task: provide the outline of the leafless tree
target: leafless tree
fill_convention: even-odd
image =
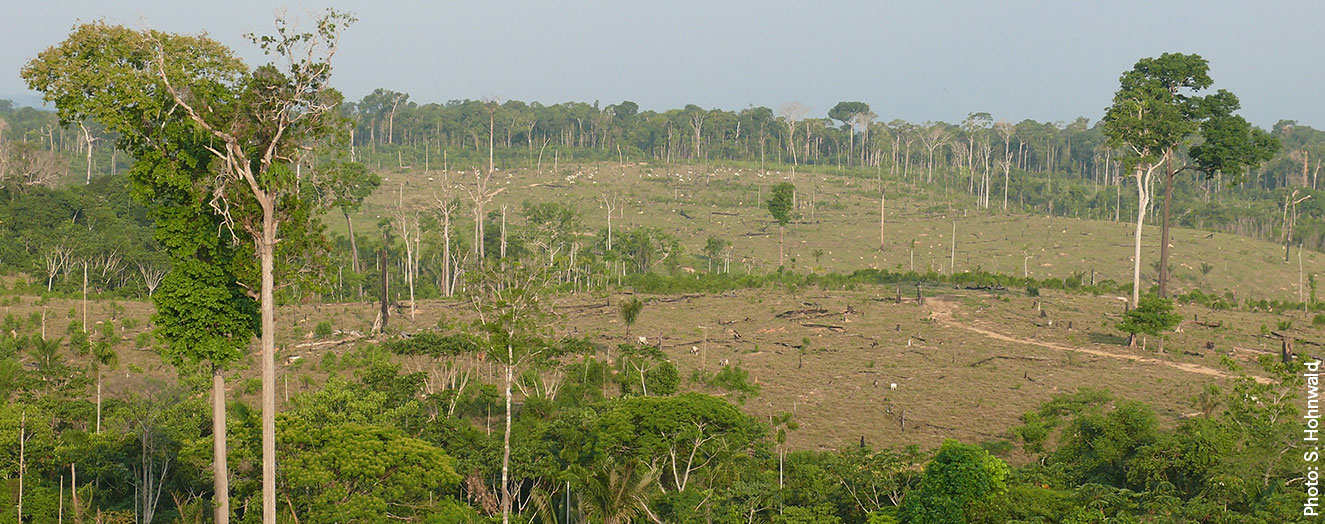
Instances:
[[[474,168],[475,185],[473,189],[466,187],[462,188],[469,196],[473,203],[473,210],[475,222],[475,249],[480,261],[485,259],[484,240],[484,208],[496,196],[502,192],[505,188],[490,189],[489,185],[492,175],[491,169],[485,174]]]
[[[84,140],[84,146],[86,150],[86,179],[85,184],[90,184],[90,180],[92,171],[92,155],[94,142],[101,139],[98,137],[93,137],[89,130],[83,122],[79,122],[79,126],[83,134]]]
[[[870,127],[877,115],[871,111],[856,113],[851,116],[850,121],[852,128],[849,149],[854,150],[854,141],[855,131],[858,127],[862,132],[862,145],[860,155],[860,165],[866,165],[866,151],[868,148],[868,143]]]
[[[928,128],[920,136],[921,141],[928,151],[927,172],[926,183],[932,183],[932,177],[935,151],[946,144],[951,137],[946,128],[941,122],[936,124],[930,124]]]
[[[1004,153],[1002,159],[999,163],[1003,170],[1005,178],[1004,182],[1003,207],[1003,211],[1007,212],[1008,196],[1008,188],[1010,180],[1010,170],[1012,165],[1013,153],[1010,149],[1010,141],[1015,132],[1015,127],[1010,122],[1004,121],[1000,121],[994,124],[995,130],[1005,143]]]
[[[691,112],[689,119],[693,132],[693,145],[692,158],[698,158],[700,153],[701,135],[702,128],[705,120],[708,115],[708,112],[698,108]]]
[[[603,193],[601,196],[604,202],[605,207],[607,211],[607,243],[606,247],[609,252],[612,248],[612,214],[619,204],[619,197],[614,193]]]
[[[406,252],[405,265],[406,283],[409,289],[410,297],[410,310],[411,320],[413,320],[417,311],[415,297],[415,279],[417,272],[418,245],[420,234],[420,215],[418,211],[406,207],[403,198],[403,183],[400,187],[400,195],[396,206],[393,210],[394,221],[405,247]]]
[[[409,95],[404,93],[397,93],[393,98],[391,108],[388,114],[388,144],[394,144],[393,134],[394,122],[394,117],[396,114],[400,103],[408,99]]]
[[[62,245],[56,245],[47,251],[44,258],[46,271],[48,275],[48,292],[53,288],[53,279],[70,265],[72,258],[72,250]]]
[[[451,222],[452,216],[458,208],[458,204],[453,197],[452,186],[445,172],[442,179],[440,196],[434,191],[435,208],[438,215],[441,220],[443,241],[443,267],[442,278],[443,282],[442,291],[445,296],[452,296],[454,292],[451,280],[454,261],[451,251]]]
[[[1293,232],[1298,215],[1298,205],[1303,202],[1311,198],[1311,194],[1298,198],[1300,191],[1296,189],[1291,194],[1285,197],[1285,201],[1283,209],[1284,238],[1285,252],[1285,262],[1290,262],[1291,244],[1293,240]]]
[[[787,147],[792,156],[793,164],[791,175],[791,180],[794,184],[795,178],[795,171],[797,164],[797,158],[794,139],[797,123],[804,119],[808,112],[808,108],[802,104],[795,102],[789,102],[779,107],[779,115],[788,127],[788,142]]]

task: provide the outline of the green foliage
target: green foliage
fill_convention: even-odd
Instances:
[[[1178,325],[1182,319],[1181,315],[1174,313],[1174,306],[1171,300],[1165,299],[1152,295],[1142,296],[1136,307],[1124,313],[1124,320],[1115,326],[1120,330],[1133,335],[1142,334],[1153,336],[1160,336],[1162,332],[1169,330]]]
[[[422,331],[407,337],[394,338],[383,342],[381,346],[384,350],[401,355],[424,355],[436,358],[446,356],[452,356],[476,353],[482,349],[481,340],[474,336],[466,333],[455,333],[443,334],[432,331]]]
[[[438,523],[457,522],[474,516],[474,511],[453,498],[437,495],[453,491],[462,478],[453,470],[452,461],[442,450],[426,442],[406,436],[398,429],[355,424],[289,423],[281,429],[279,443],[283,450],[284,488],[290,495],[290,503],[302,522],[331,524],[351,520],[379,522],[400,518]]]
[[[1112,396],[1108,391],[1084,388],[1074,393],[1057,395],[1036,410],[1022,415],[1021,420],[1023,425],[1013,428],[1011,432],[1021,440],[1026,450],[1033,453],[1044,452],[1044,444],[1054,430],[1069,417],[1075,417],[1088,412],[1095,412],[1102,406],[1112,400]]]
[[[963,524],[975,520],[986,506],[1006,493],[1009,470],[1006,464],[980,447],[948,440],[943,443],[936,455],[926,466],[918,487],[906,497],[902,510],[902,521],[910,523]]]
[[[156,336],[162,341],[161,350],[163,358],[177,365],[191,365],[204,362],[223,368],[240,359],[259,328],[257,305],[235,282],[234,277],[219,265],[185,259],[179,261],[166,276],[153,296],[157,309],[153,316]]]
[[[86,356],[92,348],[90,336],[79,321],[71,321],[68,327],[67,332],[70,349],[80,356]]]
[[[632,296],[631,298],[620,303],[619,308],[621,317],[627,328],[627,334],[629,330],[634,324],[643,308],[643,302],[636,297]]]
[[[1062,442],[1051,458],[1064,469],[1068,479],[1075,483],[1098,483],[1119,486],[1128,486],[1126,464],[1136,457],[1142,447],[1155,441],[1157,433],[1157,423],[1154,413],[1147,406],[1127,401],[1108,413],[1092,412],[1076,417],[1064,432]]]
[[[732,395],[739,403],[743,404],[749,398],[758,396],[760,392],[760,386],[749,381],[749,372],[738,365],[724,365],[717,373],[707,376],[701,373],[696,375],[696,381]]]
[[[1238,97],[1224,90],[1203,97],[1191,94],[1210,87],[1214,82],[1208,75],[1209,65],[1203,58],[1194,54],[1165,53],[1157,58],[1143,58],[1120,77],[1120,87],[1103,119],[1103,128],[1110,145],[1125,150],[1127,169],[1153,166],[1190,136],[1199,133],[1203,140],[1190,151],[1193,167],[1211,177],[1220,172],[1236,178],[1241,177],[1248,167],[1270,159],[1279,146],[1278,140],[1265,131],[1254,128],[1241,117],[1233,114],[1239,107]]]
[[[835,508],[830,504],[825,503],[815,505],[811,507],[789,506],[784,508],[781,514],[772,519],[775,524],[841,524],[843,520],[835,514]]]
[[[863,115],[870,112],[870,108],[867,103],[856,101],[843,101],[838,103],[827,112],[828,117],[841,122],[845,125],[851,123],[852,118],[858,115]]]
[[[330,337],[334,332],[334,328],[329,320],[320,322],[315,326],[314,335],[318,338],[324,339]]]
[[[622,344],[618,346],[619,354],[617,360],[618,372],[616,377],[623,393],[634,393],[650,395],[669,395],[675,393],[680,383],[679,372],[674,364],[668,360],[665,354],[658,347],[642,344]]]
[[[665,397],[646,396],[630,397],[613,402],[602,414],[593,430],[604,449],[614,456],[636,457],[643,461],[663,464],[663,484],[670,488],[676,487],[675,480],[684,472],[677,468],[697,467],[699,474],[752,449],[765,434],[765,428],[723,399],[696,393],[685,393],[677,396]],[[694,458],[675,463],[663,459],[683,449]]]
[[[766,208],[775,221],[781,226],[787,225],[792,218],[792,211],[795,192],[795,186],[790,183],[783,182],[772,186],[771,194],[766,203]]]

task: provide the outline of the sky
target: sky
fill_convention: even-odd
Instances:
[[[1325,107],[1319,95],[1325,83],[1325,40],[1319,33],[1325,3],[1311,0],[1254,2],[1164,1],[897,1],[849,2],[676,0],[648,2],[614,1],[293,1],[284,3],[243,0],[197,2],[186,0],[0,0],[0,98],[32,97],[18,73],[23,64],[47,47],[61,42],[75,24],[100,19],[133,27],[206,34],[233,48],[252,65],[264,58],[242,35],[269,32],[278,9],[308,24],[324,6],[350,11],[360,20],[343,36],[332,83],[353,100],[381,87],[407,93],[418,103],[495,97],[545,103],[635,100],[643,109],[665,110],[690,104],[727,109],[800,102],[822,117],[838,100],[866,101],[881,120],[960,121],[970,112],[987,111],[998,120],[1068,121],[1084,116],[1095,122],[1109,104],[1120,74],[1141,58],[1168,52],[1198,53],[1209,61],[1216,88],[1229,89],[1241,98],[1244,117],[1263,127],[1285,118],[1325,129]]]

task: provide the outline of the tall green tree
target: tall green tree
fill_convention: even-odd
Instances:
[[[1141,238],[1144,218],[1152,197],[1154,177],[1162,165],[1167,165],[1159,273],[1160,297],[1167,295],[1168,238],[1172,184],[1175,175],[1184,170],[1199,170],[1210,176],[1222,172],[1238,178],[1247,167],[1268,159],[1278,148],[1277,143],[1268,133],[1252,127],[1242,117],[1232,114],[1240,107],[1236,96],[1224,89],[1206,97],[1194,94],[1213,85],[1206,60],[1195,54],[1166,53],[1157,58],[1143,58],[1121,76],[1119,88],[1103,119],[1104,130],[1109,146],[1123,150],[1125,167],[1134,173],[1139,199],[1135,240],[1132,305],[1140,301]],[[1175,153],[1184,142],[1199,135],[1204,143],[1190,150],[1191,164],[1174,169]]]
[[[79,25],[65,42],[42,53],[22,71],[29,85],[56,104],[64,121],[96,120],[121,136],[119,145],[162,169],[142,170],[135,189],[150,201],[162,197],[158,191],[208,195],[205,202],[219,220],[223,234],[235,242],[250,241],[257,268],[246,263],[240,276],[255,292],[260,309],[262,361],[263,523],[274,524],[276,507],[275,418],[275,288],[277,251],[283,258],[300,259],[321,234],[310,199],[301,192],[299,156],[317,141],[331,134],[337,122],[332,112],[341,97],[328,87],[331,58],[337,48],[339,35],[353,18],[329,9],[310,32],[297,32],[283,19],[277,19],[275,34],[251,39],[276,62],[250,70],[226,47],[206,37],[177,35],[151,30],[137,31],[101,23]],[[207,152],[180,160],[169,155],[189,143]],[[180,164],[195,173],[214,167],[216,176],[201,178],[178,176]],[[194,225],[191,215],[165,217]],[[190,193],[188,188],[197,183],[203,190]]]
[[[828,111],[829,118],[841,122],[849,135],[849,141],[847,158],[849,163],[852,153],[855,149],[854,143],[855,129],[857,125],[864,124],[864,129],[868,132],[868,123],[860,117],[868,115],[873,115],[867,103],[858,101],[841,101]]]
[[[772,217],[777,223],[779,227],[779,267],[783,266],[784,250],[784,239],[785,227],[791,221],[796,188],[793,184],[784,182],[773,186],[771,195],[766,204],[767,209]]]

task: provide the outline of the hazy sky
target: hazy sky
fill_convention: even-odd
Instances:
[[[545,2],[355,2],[286,2],[290,14],[303,16],[328,4],[353,12],[360,20],[344,37],[333,83],[354,100],[380,86],[409,93],[416,103],[491,96],[546,103],[634,100],[646,109],[668,109],[688,104],[731,109],[799,101],[821,116],[839,100],[865,100],[882,119],[958,121],[971,111],[989,111],[997,119],[1069,120],[1081,115],[1097,120],[1117,86],[1118,76],[1139,58],[1171,51],[1198,53],[1210,61],[1216,85],[1240,95],[1244,116],[1265,127],[1284,117],[1325,129],[1325,106],[1318,95],[1325,84],[1325,41],[1320,32],[1325,3],[1317,1],[1253,2],[1165,1],[1088,2],[1084,1],[850,2],[763,1]],[[76,22],[102,18],[134,27],[153,27],[176,32],[206,32],[253,62],[261,58],[241,35],[268,31],[279,3],[244,0],[197,2],[179,0],[53,1],[0,0],[0,61],[0,97],[28,93],[18,74],[21,65],[47,46],[60,42]]]

